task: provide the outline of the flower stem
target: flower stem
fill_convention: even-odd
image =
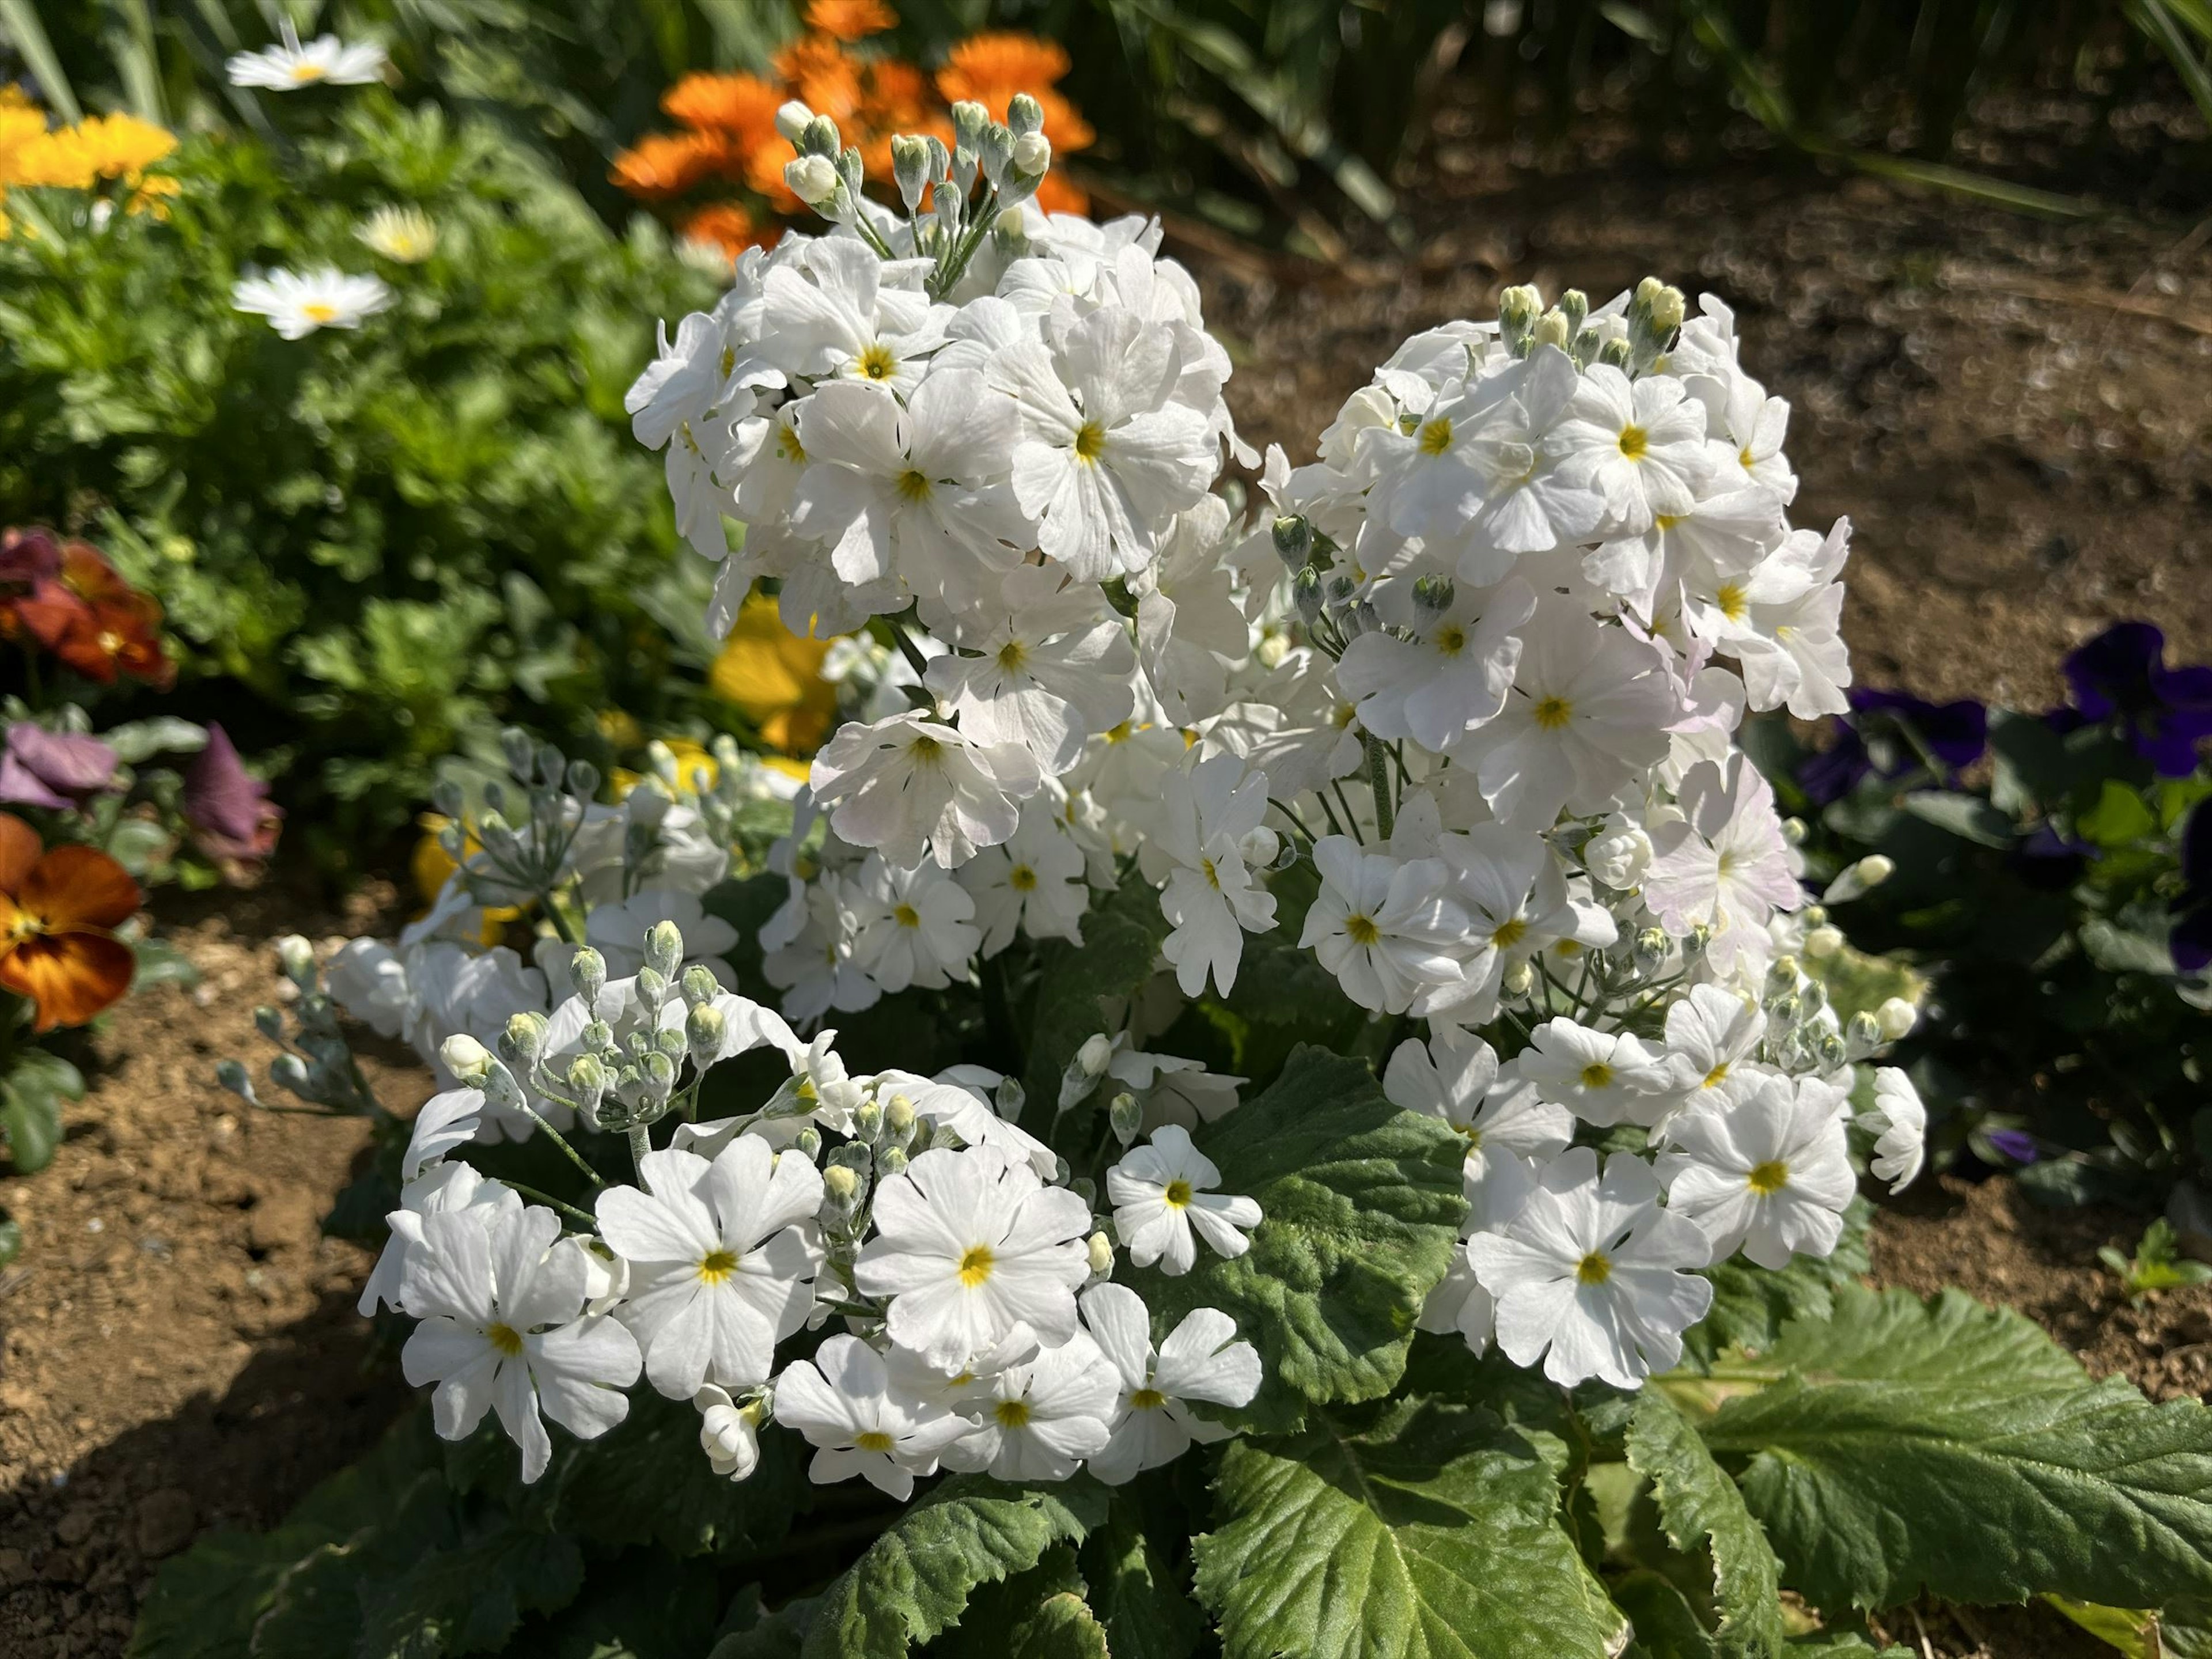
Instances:
[[[1370,787],[1374,799],[1379,839],[1387,842],[1392,837],[1395,826],[1395,806],[1390,790],[1387,750],[1371,733],[1363,733],[1362,741],[1366,751]]]

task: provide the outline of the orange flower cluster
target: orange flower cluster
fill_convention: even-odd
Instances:
[[[146,169],[176,149],[177,139],[171,133],[125,114],[89,117],[74,125],[48,128],[46,114],[14,88],[0,87],[0,202],[11,186],[40,186],[91,191],[103,181],[118,181],[129,193],[124,201],[128,210],[161,210],[158,198],[176,190],[173,179],[149,176]],[[0,238],[9,233],[4,211],[0,211]]]
[[[743,73],[687,75],[664,95],[662,107],[681,130],[647,136],[617,157],[611,178],[633,197],[672,206],[706,187],[737,185],[745,195],[690,204],[680,222],[684,237],[737,255],[750,246],[772,246],[786,222],[802,217],[804,207],[783,184],[783,168],[795,153],[775,126],[775,111],[793,98],[835,119],[873,179],[890,177],[890,140],[896,133],[933,134],[949,145],[953,137],[946,111],[950,102],[973,99],[1003,121],[1012,94],[1027,90],[1045,109],[1044,131],[1057,155],[1079,150],[1094,142],[1095,133],[1068,99],[1052,89],[1071,67],[1064,49],[1031,36],[1006,32],[981,33],[956,44],[933,79],[915,65],[878,48],[854,46],[896,25],[896,15],[880,0],[812,0],[805,14],[806,30],[775,54],[773,79]],[[1046,211],[1083,211],[1085,195],[1055,169],[1046,175],[1036,198]]]
[[[0,638],[41,647],[81,676],[109,685],[123,674],[164,690],[174,681],[175,668],[163,650],[161,637],[161,610],[157,599],[130,586],[94,548],[80,540],[63,541],[44,528],[0,532]]]

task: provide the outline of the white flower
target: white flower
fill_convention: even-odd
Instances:
[[[1452,951],[1462,970],[1458,981],[1442,983],[1417,1001],[1418,1012],[1461,1023],[1483,1023],[1495,1016],[1497,993],[1507,965],[1533,956],[1550,941],[1574,931],[1575,918],[1567,906],[1564,884],[1545,841],[1533,832],[1492,823],[1437,837],[1437,851],[1453,876],[1447,890],[1467,923]]]
[[[981,931],[981,955],[993,957],[1010,945],[1018,929],[1029,939],[1060,938],[1080,944],[1080,922],[1089,906],[1085,855],[1060,817],[1053,798],[1042,792],[1024,803],[1015,835],[1000,846],[982,848],[955,874],[975,903],[974,921]]]
[[[1497,1055],[1487,1042],[1472,1033],[1447,1028],[1436,1032],[1426,1044],[1410,1038],[1395,1049],[1384,1071],[1382,1090],[1391,1103],[1442,1120],[1468,1142],[1462,1181],[1470,1207],[1469,1227],[1501,1225],[1534,1184],[1534,1166],[1558,1155],[1573,1139],[1572,1114],[1527,1085],[1493,1087],[1501,1073]]]
[[[1773,911],[1796,909],[1802,899],[1770,786],[1745,755],[1735,750],[1724,769],[1709,760],[1690,768],[1679,791],[1683,820],[1661,826],[1652,837],[1656,854],[1643,880],[1644,898],[1663,927],[1679,937],[1701,923],[1711,931],[1707,952],[1716,969],[1726,973],[1750,939],[1761,936]]]
[[[555,1248],[562,1227],[552,1210],[477,1207],[425,1216],[419,1245],[410,1249],[403,1276],[402,1304],[422,1320],[402,1351],[403,1372],[412,1387],[434,1382],[433,1420],[441,1437],[457,1440],[471,1433],[489,1409],[521,1449],[523,1480],[531,1483],[544,1473],[552,1449],[540,1412],[584,1439],[596,1437],[624,1419],[629,1402],[621,1390],[637,1378],[639,1350],[629,1332],[614,1319],[580,1317],[586,1293],[587,1269],[579,1252]]]
[[[757,1468],[759,1452],[757,1425],[752,1415],[735,1404],[728,1390],[709,1384],[699,1389],[692,1401],[702,1415],[699,1440],[715,1475],[741,1483]]]
[[[1090,1208],[1077,1194],[1045,1187],[1032,1170],[993,1147],[930,1150],[878,1188],[872,1212],[877,1232],[860,1250],[854,1271],[854,1285],[866,1296],[890,1298],[886,1328],[891,1340],[946,1367],[957,1366],[1021,1322],[1046,1341],[1065,1341],[1076,1328],[1074,1291],[1090,1274],[1085,1238],[1090,1230]]]
[[[1697,1224],[1660,1207],[1661,1185],[1648,1163],[1626,1153],[1612,1156],[1601,1179],[1595,1150],[1574,1146],[1548,1165],[1519,1213],[1499,1231],[1476,1235],[1467,1243],[1468,1254],[1484,1286],[1495,1298],[1496,1342],[1517,1365],[1532,1366],[1542,1358],[1546,1376],[1564,1388],[1595,1377],[1621,1389],[1635,1389],[1653,1371],[1670,1369],[1681,1357],[1680,1333],[1705,1316],[1713,1298],[1712,1285],[1692,1271],[1709,1263],[1711,1245]]]
[[[951,310],[933,305],[920,289],[885,282],[886,267],[860,240],[840,236],[806,242],[799,260],[769,270],[764,284],[763,350],[787,371],[817,380],[832,376],[872,383],[906,396],[920,385],[928,355],[942,344]]]
[[[1213,440],[1206,416],[1171,400],[1183,366],[1175,334],[1120,307],[1104,307],[1059,329],[1050,343],[1024,343],[994,357],[990,374],[1020,404],[1025,435],[1013,454],[1013,485],[1024,511],[1039,523],[1038,546],[1079,579],[1098,582],[1149,566],[1175,514],[1198,502],[1216,470]]]
[[[1107,1190],[1113,1205],[1115,1233],[1139,1267],[1161,1262],[1162,1271],[1173,1277],[1189,1273],[1196,1260],[1194,1231],[1218,1255],[1233,1260],[1250,1248],[1247,1232],[1264,1219],[1260,1206],[1251,1198],[1212,1192],[1221,1178],[1218,1167],[1194,1148],[1186,1128],[1169,1123],[1153,1131],[1148,1146],[1132,1146],[1108,1173]]]
[[[1874,1106],[1859,1118],[1860,1126],[1876,1136],[1870,1169],[1877,1177],[1892,1182],[1892,1194],[1900,1191],[1916,1178],[1924,1163],[1927,1111],[1908,1075],[1899,1068],[1883,1066],[1874,1069]]]
[[[1268,809],[1267,778],[1232,754],[1221,754],[1166,775],[1156,832],[1144,845],[1151,863],[1174,861],[1160,900],[1163,915],[1174,927],[1161,945],[1161,955],[1177,969],[1177,983],[1186,997],[1200,994],[1210,974],[1218,992],[1225,996],[1234,985],[1244,933],[1266,933],[1275,927],[1276,899],[1255,880],[1246,859],[1265,865],[1276,852],[1276,836],[1261,824]]]
[[[258,52],[236,53],[227,61],[227,75],[232,85],[286,92],[316,84],[351,85],[372,83],[381,78],[387,59],[384,48],[373,42],[343,43],[337,35],[326,33],[303,46],[289,19],[281,22],[281,43]]]
[[[916,1476],[933,1473],[945,1448],[969,1433],[970,1424],[938,1402],[901,1387],[879,1355],[856,1337],[839,1334],[825,1340],[811,1361],[795,1362],[775,1381],[775,1419],[797,1430],[817,1449],[809,1477],[818,1484],[832,1484],[858,1474],[896,1500],[909,1498]]]
[[[1562,420],[1545,441],[1567,483],[1592,488],[1603,496],[1609,520],[1620,531],[1636,535],[1649,528],[1658,515],[1686,515],[1714,466],[1705,442],[1705,405],[1688,397],[1682,381],[1666,376],[1647,376],[1632,383],[1620,369],[1600,363],[1586,370]]]
[[[1633,1033],[1595,1031],[1567,1018],[1555,1018],[1534,1027],[1530,1047],[1515,1059],[1514,1070],[1545,1098],[1559,1103],[1593,1127],[1606,1127],[1625,1121],[1649,1124],[1666,1104],[1670,1077],[1663,1060],[1650,1054]]]
[[[1642,823],[1621,812],[1611,813],[1582,848],[1580,854],[1584,867],[1596,882],[1616,891],[1626,892],[1637,888],[1656,851],[1650,836]]]
[[[1194,1416],[1182,1402],[1193,1399],[1240,1408],[1255,1397],[1262,1379],[1262,1362],[1251,1343],[1234,1340],[1237,1329],[1231,1316],[1208,1307],[1192,1310],[1154,1351],[1148,1310],[1135,1291],[1111,1283],[1093,1287],[1081,1297],[1082,1316],[1093,1338],[1120,1376],[1120,1401],[1109,1444],[1088,1457],[1089,1472],[1109,1485],[1122,1485],[1141,1472],[1172,1462],[1194,1442],[1211,1443],[1228,1437],[1231,1430]]]
[[[1729,1079],[1723,1103],[1692,1113],[1673,1127],[1669,1152],[1659,1161],[1671,1211],[1696,1221],[1711,1240],[1715,1259],[1723,1259],[1739,1248],[1755,1265],[1779,1270],[1797,1253],[1824,1257],[1833,1251],[1841,1233],[1842,1213],[1856,1191],[1844,1126],[1831,1091],[1812,1079],[1799,1086],[1785,1075],[1743,1073]]]
[[[1417,1328],[1438,1335],[1459,1334],[1477,1357],[1486,1352],[1494,1332],[1495,1299],[1481,1285],[1468,1253],[1466,1239],[1456,1243],[1444,1277],[1432,1288],[1417,1320]],[[1527,1176],[1527,1190],[1533,1190],[1535,1178],[1532,1170]]]
[[[1227,507],[1218,496],[1209,495],[1180,516],[1154,564],[1128,584],[1138,598],[1137,644],[1147,678],[1170,723],[1189,726],[1221,712],[1226,696],[1228,666],[1246,656],[1249,643],[1246,617],[1234,598],[1234,574],[1221,554],[1229,530]]]
[[[1394,423],[1368,428],[1362,434],[1359,456],[1375,477],[1368,503],[1371,517],[1396,535],[1439,542],[1461,532],[1482,507],[1496,475],[1525,467],[1525,447],[1518,444],[1510,384],[1501,379],[1480,380],[1470,385],[1457,378],[1449,381],[1419,410],[1408,409],[1411,432]]]
[[[486,1102],[483,1091],[471,1087],[459,1087],[434,1095],[419,1108],[410,1127],[410,1141],[403,1158],[401,1177],[404,1182],[413,1182],[428,1165],[435,1165],[448,1152],[475,1140],[480,1130]]]
[[[1682,1107],[1690,1110],[1720,1102],[1718,1091],[1737,1066],[1754,1051],[1765,1032],[1765,1017],[1756,1004],[1717,985],[1698,985],[1667,1011],[1665,1043],[1674,1089],[1684,1097]]]
[[[1057,776],[1075,765],[1085,738],[1125,722],[1133,714],[1135,654],[1122,625],[1092,584],[1070,582],[1064,572],[1048,567],[1022,566],[1006,576],[999,592],[956,621],[952,637],[971,656],[946,653],[932,660],[923,681],[959,718],[962,729],[978,743],[1018,744],[1028,750],[1043,771]]]
[[[1462,756],[1474,764],[1484,796],[1502,823],[1539,830],[1550,828],[1564,805],[1580,811],[1605,811],[1636,774],[1665,757],[1667,727],[1677,713],[1675,688],[1661,651],[1619,626],[1600,625],[1574,602],[1550,599],[1521,629],[1522,649],[1511,691],[1498,715],[1468,736]]]
[[[1416,637],[1409,640],[1378,629],[1353,639],[1337,666],[1339,684],[1357,705],[1360,723],[1378,738],[1410,738],[1434,754],[1455,751],[1468,732],[1498,715],[1510,692],[1522,649],[1517,631],[1536,611],[1536,596],[1525,582],[1511,579],[1492,590],[1463,590],[1441,615],[1418,617]]]
[[[1120,1375],[1087,1334],[1075,1329],[1060,1346],[1042,1349],[1028,1363],[1006,1366],[982,1383],[972,1410],[975,1431],[946,1447],[941,1457],[948,1468],[987,1472],[1001,1480],[1059,1480],[1072,1477],[1082,1460],[1105,1449],[1110,1439],[1109,1422],[1120,1401]]]
[[[420,999],[410,988],[408,972],[399,956],[383,942],[362,937],[349,941],[332,957],[325,971],[329,994],[349,1013],[370,1025],[381,1037],[398,1037],[420,1011]]]
[[[586,944],[602,953],[610,980],[632,977],[645,963],[645,935],[662,921],[672,922],[683,936],[684,964],[704,963],[712,968],[738,943],[738,932],[728,921],[708,913],[697,896],[658,886],[641,891],[625,900],[593,907],[586,919]]]
[[[953,974],[963,974],[981,937],[972,923],[975,902],[964,888],[939,866],[926,861],[909,870],[893,869],[879,854],[871,853],[849,892],[853,962],[888,994],[916,986],[942,989]]]
[[[283,337],[295,341],[323,328],[356,329],[366,317],[385,310],[393,299],[392,290],[376,276],[353,275],[327,265],[301,274],[281,268],[263,277],[241,278],[233,285],[232,303],[236,311],[264,316]]]
[[[1364,849],[1347,837],[1330,835],[1314,844],[1313,854],[1322,884],[1307,915],[1299,945],[1312,949],[1356,1003],[1375,1012],[1402,1013],[1425,988],[1457,983],[1462,971],[1449,950],[1467,929],[1467,917],[1456,904],[1437,896],[1447,882],[1446,868],[1437,859],[1400,860]]]
[[[670,1398],[690,1398],[704,1382],[743,1388],[766,1381],[773,1368],[775,1344],[799,1328],[810,1307],[822,1253],[811,1225],[823,1194],[819,1173],[803,1154],[778,1153],[761,1137],[738,1135],[712,1161],[676,1148],[647,1153],[639,1163],[644,1190],[620,1185],[602,1189],[595,1204],[603,1237],[630,1268],[630,1290],[619,1315],[638,1336],[649,1381]]]
[[[469,1164],[441,1162],[407,1181],[401,1192],[401,1208],[387,1213],[386,1221],[391,1235],[362,1290],[356,1310],[364,1318],[373,1315],[380,1303],[398,1309],[408,1253],[421,1239],[423,1216],[479,1206],[520,1208],[522,1200],[504,1184],[486,1179]]]
[[[387,204],[379,207],[356,232],[356,238],[373,251],[400,264],[416,264],[428,260],[435,252],[439,232],[435,222],[418,207]]]
[[[929,853],[945,869],[956,868],[981,847],[1006,841],[1018,824],[1018,802],[1036,792],[1042,780],[1036,760],[1019,744],[976,744],[957,730],[916,713],[905,713],[867,725],[847,723],[814,758],[809,779],[817,803],[830,810],[831,827],[847,843],[880,851],[888,864],[909,869]]]
[[[1238,1089],[1246,1079],[1208,1072],[1200,1060],[1129,1048],[1126,1034],[1118,1037],[1106,1066],[1106,1076],[1133,1091],[1144,1108],[1141,1126],[1146,1132],[1170,1123],[1188,1130],[1202,1121],[1214,1121],[1238,1105]]]

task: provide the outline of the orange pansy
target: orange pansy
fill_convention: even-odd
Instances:
[[[42,1034],[58,1026],[82,1024],[120,999],[129,988],[136,966],[133,953],[111,931],[134,915],[142,900],[137,884],[113,858],[93,848],[68,843],[42,853],[39,835],[20,818],[0,813],[0,985],[33,1001],[35,1030]]]

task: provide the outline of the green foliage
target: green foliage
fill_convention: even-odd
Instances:
[[[131,580],[161,597],[182,647],[183,682],[161,712],[222,718],[241,747],[283,762],[292,800],[358,832],[390,830],[427,791],[434,760],[457,749],[489,753],[501,724],[519,721],[605,763],[612,755],[596,714],[610,708],[669,730],[697,710],[706,641],[669,636],[659,618],[690,614],[704,565],[678,553],[659,461],[629,437],[621,398],[652,349],[653,318],[681,313],[711,291],[649,230],[617,240],[566,187],[489,125],[400,107],[374,90],[347,100],[330,131],[278,151],[247,137],[193,139],[163,167],[179,185],[162,214],[118,214],[102,229],[73,221],[82,201],[65,191],[19,192],[9,200],[40,228],[0,243],[0,520],[85,524]],[[352,331],[329,329],[290,342],[230,305],[232,283],[252,269],[327,264],[380,276],[395,292],[392,307]],[[434,255],[408,266],[374,255],[356,234],[374,208],[419,207],[438,229]]]
[[[85,1089],[84,1078],[73,1064],[46,1049],[25,1046],[11,1056],[4,1076],[0,1076],[0,1135],[4,1140],[14,1171],[21,1176],[36,1173],[50,1164],[63,1135],[63,1103],[82,1098]],[[10,1007],[7,1016],[12,1019],[18,1011]]]
[[[1910,1294],[1851,1289],[1838,1293],[1832,1321],[1795,1322],[1764,1360],[1784,1374],[1760,1393],[1727,1401],[1703,1429],[1713,1451],[1749,1458],[1740,1479],[1745,1498],[1787,1563],[1786,1579],[1820,1606],[1887,1607],[1925,1591],[1965,1601],[2016,1601],[2039,1590],[2117,1606],[2154,1606],[2174,1595],[2212,1592],[2212,1418],[2195,1401],[2153,1406],[2124,1381],[2094,1382],[2027,1320],[1949,1291],[1925,1306]]]
[[[1650,1480],[1669,1540],[1677,1550],[1694,1551],[1709,1544],[1713,1562],[1714,1598],[1721,1616],[1715,1651],[1731,1659],[1778,1656],[1784,1636],[1779,1595],[1780,1564],[1737,1487],[1712,1456],[1691,1422],[1662,1389],[1648,1388],[1640,1396],[1627,1434],[1626,1454],[1630,1467]]]
[[[1173,1279],[1154,1269],[1128,1275],[1164,1332],[1196,1306],[1227,1311],[1262,1356],[1266,1378],[1260,1395],[1242,1413],[1212,1413],[1243,1425],[1279,1431],[1296,1426],[1306,1402],[1365,1401],[1389,1393],[1404,1369],[1409,1336],[1429,1290],[1443,1277],[1465,1208],[1462,1189],[1462,1141],[1439,1121],[1391,1106],[1364,1064],[1317,1048],[1299,1047],[1272,1087],[1193,1137],[1198,1147],[1222,1170],[1223,1190],[1254,1196],[1265,1215],[1245,1254],[1232,1260],[1205,1253],[1193,1272]]]
[[[1288,1439],[1232,1441],[1220,1459],[1215,1531],[1197,1541],[1199,1597],[1218,1616],[1227,1659],[1342,1659],[1386,1655],[1409,1659],[1472,1659],[1498,1653],[1541,1653],[1557,1659],[1599,1659],[1612,1653],[1624,1623],[1559,1524],[1558,1474],[1529,1442],[1480,1409],[1408,1400],[1362,1408],[1316,1410],[1307,1431]]]
[[[2152,1292],[2212,1281],[2212,1266],[2180,1257],[2177,1232],[2166,1219],[2161,1217],[2149,1223],[2131,1259],[2109,1245],[2098,1251],[2100,1261],[2119,1279],[2129,1299],[2139,1304]]]

